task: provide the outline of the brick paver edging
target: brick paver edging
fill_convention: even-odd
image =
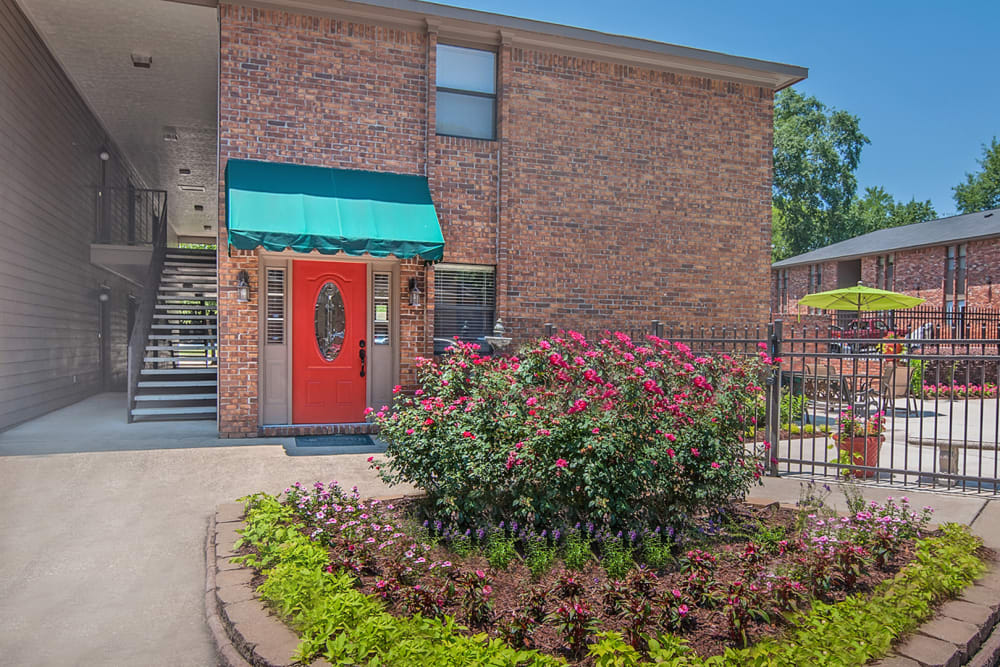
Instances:
[[[206,544],[206,583],[205,602],[207,621],[223,667],[286,667],[299,664],[291,658],[299,642],[298,636],[266,608],[249,583],[253,575],[252,569],[230,563],[234,556],[233,545],[240,537],[236,531],[243,528],[243,505],[238,503],[221,504],[209,522]],[[994,563],[987,574],[965,590],[958,599],[945,603],[934,618],[924,624],[884,659],[874,664],[878,667],[996,667],[1000,661],[1000,569]],[[312,667],[329,667],[329,662],[319,659],[311,663]]]

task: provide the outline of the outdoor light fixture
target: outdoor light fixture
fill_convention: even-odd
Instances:
[[[98,298],[100,302],[106,302],[110,301],[111,289],[109,286],[102,284],[99,288]]]
[[[409,280],[409,304],[413,307],[419,307],[421,304],[421,295],[422,293],[418,285],[417,277],[411,277]]]
[[[992,300],[992,281],[990,276],[987,276],[986,281],[988,288],[988,298],[991,302]]]
[[[110,154],[107,150],[103,149],[102,149],[99,154],[99,158],[103,161],[108,161],[110,158]]]
[[[250,293],[249,277],[246,270],[241,270],[237,277],[237,301],[241,303],[245,303],[249,301],[249,291]]]
[[[151,67],[152,59],[151,55],[137,52],[132,52],[130,55],[132,63],[134,67],[147,69]]]

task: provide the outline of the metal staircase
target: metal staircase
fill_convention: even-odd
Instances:
[[[217,307],[217,275],[215,251],[167,248],[164,256],[155,303],[129,409],[129,420],[169,420],[214,419],[217,413],[218,358]]]

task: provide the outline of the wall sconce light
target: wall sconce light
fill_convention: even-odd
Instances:
[[[415,307],[421,306],[421,296],[422,292],[418,285],[417,277],[411,277],[408,282],[409,292],[409,302],[410,306]]]
[[[249,301],[249,295],[250,291],[249,278],[248,274],[246,270],[241,270],[237,277],[237,301],[241,303],[245,303]]]
[[[98,299],[101,302],[106,302],[110,301],[111,289],[109,286],[101,284],[99,288]]]
[[[106,149],[102,148],[99,154],[100,161],[101,160],[107,162],[110,158],[110,154]]]

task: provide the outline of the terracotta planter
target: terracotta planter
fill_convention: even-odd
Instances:
[[[884,436],[878,434],[877,436],[843,437],[838,437],[838,447],[842,455],[850,455],[850,459],[854,464],[875,468],[878,464],[879,454],[881,445],[884,440]],[[847,468],[856,477],[870,478],[875,476],[876,470]]]

